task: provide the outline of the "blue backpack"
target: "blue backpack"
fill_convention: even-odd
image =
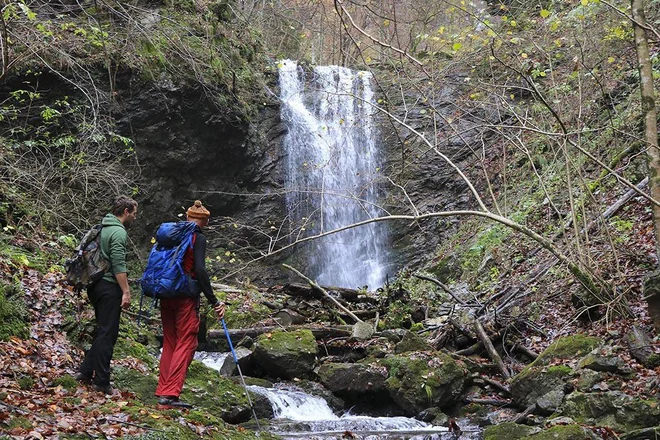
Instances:
[[[183,261],[185,253],[193,244],[193,238],[197,225],[193,222],[167,222],[160,225],[155,236],[156,241],[148,257],[147,265],[140,281],[143,294],[156,300],[160,299],[185,296],[190,297],[200,294],[200,287],[197,281],[184,272]]]

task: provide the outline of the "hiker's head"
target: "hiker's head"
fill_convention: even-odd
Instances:
[[[115,200],[112,209],[112,213],[126,226],[130,226],[136,220],[138,211],[138,203],[131,198],[124,195],[119,195]]]
[[[196,200],[193,205],[187,211],[187,220],[197,223],[200,226],[205,226],[209,223],[210,212],[205,208],[200,200]]]

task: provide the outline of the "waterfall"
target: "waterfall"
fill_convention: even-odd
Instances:
[[[279,71],[281,107],[281,117],[288,130],[282,144],[286,155],[286,201],[293,239],[330,231],[385,214],[385,210],[379,207],[378,183],[381,164],[373,104],[374,95],[369,72],[359,72],[336,66],[317,66],[309,79],[295,61],[281,61]],[[303,271],[321,284],[354,288],[368,285],[372,290],[385,283],[387,258],[387,229],[384,223],[372,223],[356,228],[352,228],[314,241],[304,249],[307,267]]]

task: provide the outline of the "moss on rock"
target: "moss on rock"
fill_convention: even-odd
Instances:
[[[464,366],[446,354],[441,352],[430,353],[424,352],[417,352],[404,355],[389,356],[378,362],[388,368],[388,377],[385,383],[392,399],[409,415],[414,415],[427,408],[434,406],[445,408],[453,405],[463,389],[467,372]]]
[[[484,431],[484,440],[500,440],[504,439],[511,440],[518,440],[528,436],[534,432],[536,428],[511,422],[507,422],[496,425],[487,427]]]
[[[291,378],[303,376],[312,372],[315,363],[318,346],[315,338],[310,330],[302,330],[293,332],[279,331],[261,335],[257,339],[254,351],[255,362],[273,377]]]
[[[558,425],[549,429],[527,437],[523,437],[523,440],[584,440],[589,437],[584,428],[578,425]]]
[[[539,356],[532,364],[536,366],[546,364],[555,359],[568,359],[577,358],[584,355],[603,343],[599,338],[587,336],[582,334],[576,334],[569,336],[563,337],[556,340],[545,350]]]

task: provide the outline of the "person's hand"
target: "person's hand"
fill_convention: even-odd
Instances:
[[[126,310],[130,307],[131,299],[131,295],[130,291],[127,291],[123,293],[121,303],[121,308],[125,310]]]
[[[213,305],[213,309],[217,316],[219,320],[223,319],[225,312],[225,305],[224,303],[220,301]]]

